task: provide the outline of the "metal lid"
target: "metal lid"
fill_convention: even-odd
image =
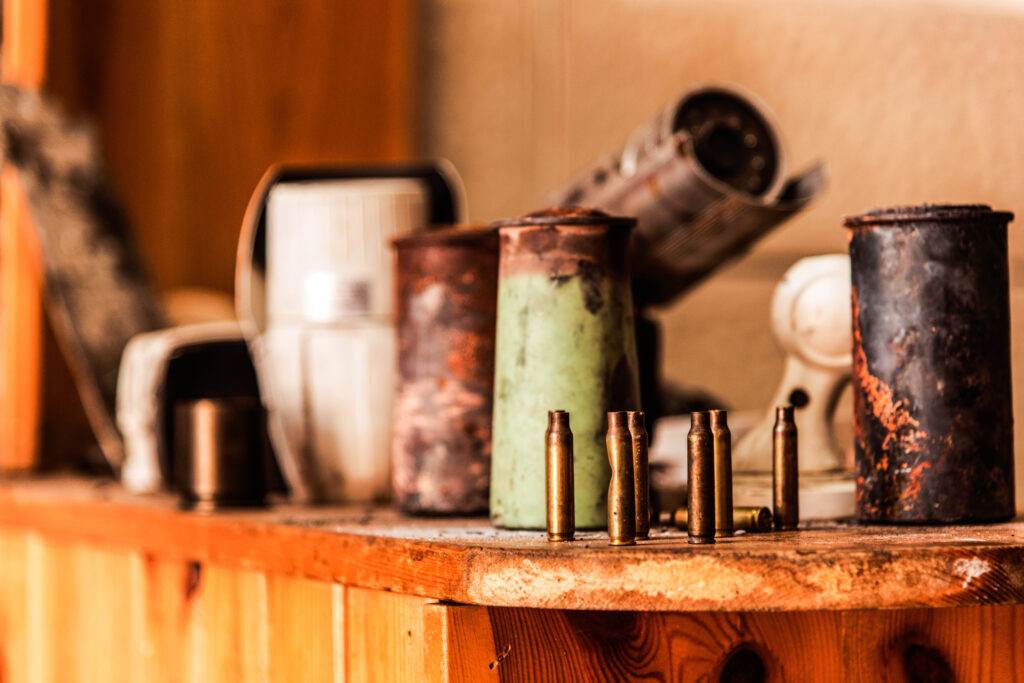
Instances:
[[[485,244],[493,240],[497,244],[497,229],[493,226],[489,226],[481,224],[470,224],[466,225],[447,225],[397,237],[391,240],[392,247],[396,249],[431,245],[438,246],[479,243]]]
[[[500,220],[491,224],[492,227],[499,228],[530,227],[568,225],[594,225],[630,228],[636,224],[636,218],[613,216],[597,209],[569,206],[571,207],[553,207],[532,212],[518,218]]]
[[[844,227],[853,229],[886,225],[894,225],[914,223],[962,223],[966,222],[1007,223],[1015,218],[1011,212],[993,211],[988,205],[978,204],[961,205],[951,204],[925,204],[916,206],[905,206],[876,209],[857,215],[848,215],[843,218]]]

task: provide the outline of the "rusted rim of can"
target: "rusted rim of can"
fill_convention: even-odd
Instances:
[[[556,207],[532,212],[519,218],[499,220],[490,225],[494,228],[507,228],[569,225],[592,226],[601,226],[631,228],[637,223],[636,219],[631,217],[613,216],[599,210],[579,207]]]
[[[843,226],[851,229],[868,228],[887,225],[897,225],[915,223],[957,223],[968,222],[1007,223],[1015,218],[1012,212],[993,211],[990,206],[981,204],[961,205],[947,204],[926,205],[894,207],[873,210],[857,215],[848,215],[843,218]]]
[[[495,227],[481,224],[473,224],[461,226],[447,226],[392,238],[391,243],[392,247],[396,249],[433,245],[438,246],[456,245],[470,243],[477,244],[489,242],[488,238],[492,238],[496,245],[498,233]]]

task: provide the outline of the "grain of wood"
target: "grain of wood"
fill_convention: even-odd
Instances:
[[[304,508],[287,506],[261,511],[226,512],[208,516],[182,512],[170,496],[131,496],[116,487],[98,487],[86,481],[69,479],[0,484],[0,525],[16,525],[65,536],[218,565],[307,578],[469,604],[556,609],[620,609],[654,611],[836,610],[1024,603],[1024,522],[971,526],[897,528],[828,524],[799,531],[737,536],[704,548],[688,545],[684,532],[655,529],[650,540],[627,549],[609,547],[605,533],[583,532],[577,542],[554,548],[542,533],[495,530],[485,519],[411,519],[385,508],[339,507]]]
[[[951,609],[884,611],[856,611],[843,614],[843,627],[846,656],[846,680],[865,683],[888,680],[903,681],[988,681],[995,682],[1024,680],[1024,606],[983,606],[969,609]]]
[[[726,665],[743,666],[742,659],[732,659],[740,650],[755,654],[769,681],[815,681],[838,680],[842,672],[841,614],[831,613],[748,614],[726,613],[647,613],[526,610],[502,608],[489,608],[500,681],[543,680],[576,681],[635,681],[652,680],[695,681],[720,680]]]
[[[132,596],[131,568],[132,552],[125,550],[112,550],[77,544],[74,548],[74,571],[69,578],[73,581],[75,622],[71,630],[55,635],[59,639],[67,641],[74,650],[76,667],[74,677],[61,680],[87,681],[102,681],[106,683],[129,682],[136,642],[132,640]],[[59,572],[63,571],[59,564],[51,568]]]
[[[346,662],[348,680],[365,682],[422,681],[427,675],[426,664],[424,608],[429,602],[425,598],[351,587],[346,590],[346,625],[347,629]]]
[[[226,568],[214,565],[204,565],[201,570],[197,597],[197,620],[193,643],[197,647],[193,669],[199,676],[200,681],[208,680],[262,683],[269,680],[267,660],[269,645],[267,630],[266,579],[262,573]]]
[[[336,604],[334,593],[335,587],[325,582],[270,574],[267,578],[267,622],[269,630],[269,679],[276,682],[331,681],[344,683],[344,677],[336,677],[335,666],[335,608],[344,609],[344,603]]]
[[[427,672],[431,676],[430,680],[440,683],[483,683],[500,681],[499,666],[507,651],[500,654],[496,651],[488,608],[476,606],[441,604],[434,603],[424,606],[426,636],[425,651]]]
[[[7,683],[29,683],[26,653],[28,648],[27,631],[28,607],[27,599],[28,565],[27,533],[22,530],[2,529],[0,533],[0,681]]]
[[[75,637],[78,621],[79,606],[75,580],[77,554],[74,542],[52,539],[31,532],[27,538],[26,575],[28,579],[26,587],[27,602],[26,615],[27,646],[26,651],[28,680],[34,683],[59,683],[76,680],[80,657]]]

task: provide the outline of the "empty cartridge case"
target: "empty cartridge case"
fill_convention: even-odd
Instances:
[[[398,345],[398,378],[392,426],[392,473],[395,502],[405,512],[415,514],[475,514],[487,511],[490,474],[495,322],[498,252],[498,236],[496,230],[460,227],[419,233],[394,240],[395,309]]]
[[[632,444],[632,460],[634,487],[634,501],[636,525],[636,538],[645,539],[649,537],[651,516],[650,503],[649,440],[645,422],[645,413],[641,411],[628,411],[627,415]]]
[[[731,516],[734,530],[750,533],[766,532],[772,530],[773,517],[770,509],[766,507],[750,506],[739,506],[732,509]],[[679,506],[675,511],[662,513],[659,520],[663,525],[675,527],[682,530],[687,529],[688,521],[688,508]]]
[[[714,459],[715,503],[715,528],[717,537],[725,537],[733,535],[734,526],[732,512],[733,508],[731,450],[731,434],[727,422],[727,413],[723,410],[711,410],[710,415],[710,422],[713,439]]]
[[[545,435],[546,455],[547,532],[549,541],[573,541],[575,528],[574,512],[573,459],[573,439],[568,411],[550,410],[548,414],[548,427]]]
[[[691,413],[691,424],[687,441],[688,471],[687,493],[688,525],[689,543],[714,543],[715,537],[714,445],[713,437],[710,427],[710,417],[707,411]]]
[[[797,429],[794,419],[794,408],[791,406],[777,407],[773,436],[773,489],[774,525],[777,530],[791,530],[797,528],[799,520],[798,443]]]
[[[544,429],[544,412],[537,407],[557,406],[571,413],[574,431],[574,487],[576,528],[603,529],[607,521],[607,494],[610,472],[604,441],[606,412],[614,408],[639,409],[639,388],[632,299],[628,270],[629,236],[633,221],[583,209],[544,211],[499,224],[500,246],[495,364],[492,474],[490,492],[490,515],[497,526],[520,529],[545,529],[546,508],[543,490],[537,485],[544,478],[544,459],[536,438]]]
[[[845,218],[850,255],[852,290],[854,439],[856,470],[856,514],[859,521],[918,524],[1004,521],[1014,516],[1014,451],[1008,250],[1008,223],[1014,215],[979,205],[926,205],[885,209]]]
[[[611,469],[611,475],[608,491],[608,529],[611,545],[635,545],[636,534],[632,442],[626,411],[608,412],[608,429],[606,439],[608,457]]]

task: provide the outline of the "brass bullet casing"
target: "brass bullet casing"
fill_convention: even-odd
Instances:
[[[710,415],[710,422],[713,439],[714,465],[715,507],[715,537],[725,537],[732,536],[734,532],[731,448],[731,433],[727,423],[727,414],[725,410],[711,410]]]
[[[792,530],[797,528],[799,520],[798,443],[797,428],[794,421],[794,409],[791,405],[776,408],[776,420],[773,432],[773,491],[774,525],[776,530]]]
[[[641,411],[628,411],[627,416],[632,445],[632,462],[634,486],[634,498],[636,537],[641,540],[649,537],[651,516],[650,499],[649,439],[645,424],[645,413]]]
[[[632,445],[632,439],[628,425],[627,413],[623,411],[607,412],[608,422],[606,446],[611,468],[611,478],[608,491],[608,528],[611,545],[635,545],[636,531]]]
[[[715,543],[715,533],[714,440],[710,427],[710,416],[707,411],[691,413],[691,424],[687,441],[688,471],[687,496],[689,542],[694,544]]]
[[[748,506],[733,507],[732,514],[733,527],[737,531],[743,531],[749,533],[755,533],[771,531],[773,517],[770,509],[766,507]],[[679,529],[686,529],[688,522],[688,508],[680,507],[672,512],[663,512],[658,519],[664,526],[673,526]]]
[[[575,523],[574,504],[573,453],[573,438],[570,426],[569,413],[561,410],[549,410],[548,415],[548,425],[545,436],[546,450],[546,478],[547,528],[548,540],[553,542],[570,541],[574,539]]]

